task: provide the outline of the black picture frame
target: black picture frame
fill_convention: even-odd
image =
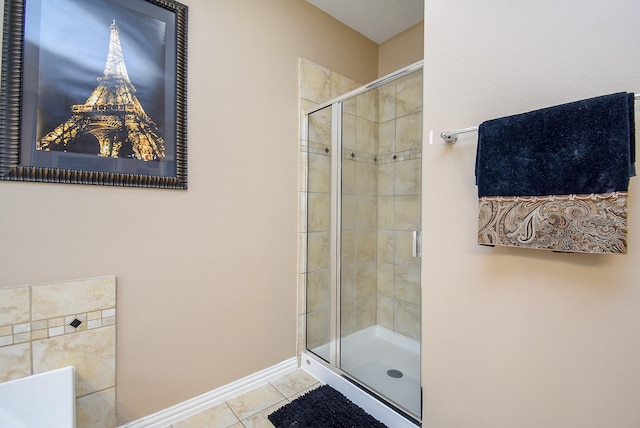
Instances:
[[[187,189],[187,6],[172,0],[5,0],[0,95],[0,180],[182,189]]]

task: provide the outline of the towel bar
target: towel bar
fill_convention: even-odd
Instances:
[[[459,133],[460,134],[477,131],[479,126],[475,126],[452,131],[443,131],[440,135],[443,140],[448,144],[453,144],[457,141]],[[633,98],[637,101],[640,98],[640,94],[635,94]]]

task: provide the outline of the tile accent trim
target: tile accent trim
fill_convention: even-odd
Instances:
[[[375,164],[379,161],[377,155],[359,151],[348,149],[342,149],[342,159],[351,160],[358,162],[369,164]]]
[[[400,161],[408,160],[421,159],[422,155],[422,149],[412,149],[409,150],[391,153],[385,153],[378,155],[378,160],[380,164],[385,164]]]
[[[0,347],[8,346],[31,341],[36,340],[71,334],[78,332],[100,328],[116,324],[116,308],[105,309],[78,314],[70,314],[64,316],[7,325],[0,327]],[[77,328],[72,327],[70,324],[75,318],[82,322]]]
[[[421,149],[414,149],[397,152],[387,153],[382,153],[377,155],[358,151],[350,149],[342,149],[342,159],[352,160],[372,164],[384,164],[408,160],[421,159],[422,155]],[[331,157],[331,147],[327,144],[308,142],[302,140],[300,146],[301,153],[310,153],[327,157]]]
[[[307,153],[311,153],[326,156],[331,156],[330,154],[331,146],[327,144],[316,142],[308,142],[302,139],[300,147],[302,152]]]
[[[165,428],[171,424],[201,412],[207,409],[222,403],[227,400],[242,394],[263,385],[284,375],[291,373],[299,368],[298,357],[293,357],[275,365],[188,400],[134,421],[124,424],[117,428]]]

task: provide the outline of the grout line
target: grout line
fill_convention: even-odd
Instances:
[[[233,424],[240,422],[241,424],[241,420],[240,420],[238,415],[228,403],[227,401],[224,401],[224,403],[229,409],[233,414],[234,416],[237,420],[238,421]]]

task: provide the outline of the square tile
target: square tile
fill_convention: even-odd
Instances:
[[[341,73],[333,72],[331,74],[331,79],[332,83],[331,88],[331,97],[334,98],[338,97],[358,88],[360,86],[358,82],[340,74]],[[356,114],[354,110],[352,114]]]
[[[421,196],[417,195],[410,195],[406,196],[397,196],[394,201],[395,205],[394,227],[398,230],[419,230],[421,226]]]
[[[307,192],[313,192],[330,193],[331,189],[331,159],[330,157],[318,154],[309,153],[308,162],[308,185]]]
[[[412,160],[409,160],[397,162],[395,169],[395,180],[394,182],[396,195],[417,195],[421,194],[422,183],[421,182],[421,174],[422,168],[420,159],[416,159]]]
[[[227,400],[227,403],[238,419],[243,420],[260,412],[286,399],[277,389],[270,384],[266,384],[237,397]]]
[[[396,103],[395,94],[396,88],[394,85],[382,86],[384,87],[379,88],[379,118],[380,122],[387,121],[396,117]]]
[[[306,59],[301,58],[299,62],[300,84],[300,98],[306,99],[315,102],[320,103],[331,99],[331,71]]]
[[[331,110],[327,108],[322,109],[312,113],[308,117],[308,141],[316,143],[321,143],[331,145]]]
[[[248,418],[242,420],[242,426],[245,428],[273,428],[274,426],[268,419],[268,415],[272,413],[288,403],[287,399],[280,402]]]
[[[307,290],[306,307],[308,311],[312,311],[330,307],[331,302],[330,284],[331,280],[330,275],[328,270],[309,272],[307,275]]]
[[[115,387],[114,387],[84,396],[76,399],[76,428],[114,428],[116,425],[116,414]]]
[[[239,422],[238,419],[226,403],[222,403],[190,417],[174,423],[171,428],[225,428],[233,426]]]
[[[31,375],[31,352],[29,343],[23,343],[14,345],[0,347],[0,382],[2,382],[17,379]]]
[[[31,316],[33,320],[45,319],[98,310],[114,308],[116,304],[116,280],[114,276],[95,278],[47,284],[32,286],[32,312]]]
[[[356,124],[356,130],[357,134],[356,141],[356,151],[374,155],[378,153],[378,126],[376,122],[358,117]]]
[[[308,271],[314,271],[328,269],[330,265],[330,236],[329,232],[316,232],[307,234],[308,244],[307,249],[307,267]]]
[[[422,97],[423,93],[422,74],[421,72],[416,72],[417,74],[409,78],[401,80],[396,85],[397,96],[396,105],[398,117],[413,113],[422,111]]]
[[[343,150],[356,150],[357,146],[357,140],[358,120],[356,116],[348,114],[343,114],[342,121],[342,146]]]
[[[24,287],[4,288],[0,289],[0,326],[2,326],[28,322],[30,321],[30,287]]]
[[[287,398],[289,398],[305,390],[318,383],[319,381],[304,370],[299,369],[291,373],[283,376],[275,380],[270,382],[277,390]]]
[[[326,231],[330,230],[331,214],[331,199],[330,194],[324,193],[308,193],[308,232],[315,232]]]
[[[395,331],[419,342],[421,336],[420,332],[421,320],[420,306],[400,301],[396,301],[394,311],[394,327]]]
[[[418,305],[421,303],[421,290],[420,283],[421,277],[421,272],[420,268],[413,268],[399,265],[395,267],[394,277],[395,297],[400,300]]]
[[[115,344],[116,333],[115,326],[110,326],[93,330],[53,337],[32,342],[33,356],[33,373],[39,373],[71,365],[76,367],[76,393],[78,397],[115,386],[116,365]]]
[[[388,329],[393,330],[393,323],[394,299],[386,296],[379,292],[377,303],[377,324]]]
[[[422,117],[421,113],[411,114],[397,119],[396,126],[396,151],[403,151],[413,149],[419,149],[422,144]]]
[[[327,345],[330,339],[330,322],[329,311],[325,309],[326,310],[320,310],[307,313],[306,320],[307,324],[306,329],[306,346],[310,349],[314,349]]]
[[[355,326],[356,330],[360,330],[371,326],[376,324],[377,310],[377,295],[371,295],[357,300],[356,304],[355,321],[356,325]]]
[[[340,320],[340,330],[342,337],[347,336],[352,333],[356,331],[356,319],[355,300],[344,302],[346,301],[342,301],[341,305]]]
[[[323,384],[323,383],[319,381],[310,387],[302,391],[301,391],[288,399],[289,401],[290,402],[317,388]]]
[[[374,122],[378,122],[378,89],[373,89],[357,95],[357,116],[368,120]]]

